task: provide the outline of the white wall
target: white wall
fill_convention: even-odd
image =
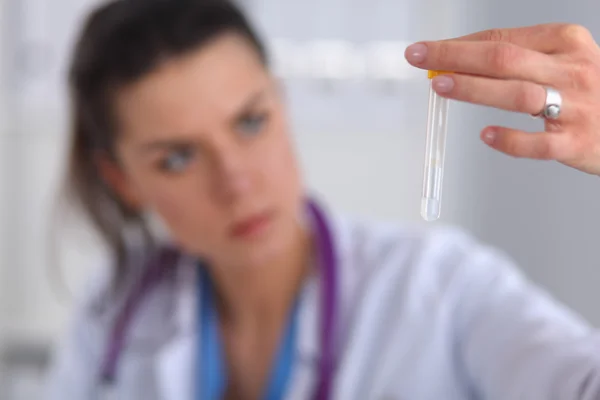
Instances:
[[[6,203],[7,192],[8,186],[6,182],[5,163],[2,161],[4,157],[6,147],[5,140],[7,119],[5,93],[5,64],[6,66],[4,43],[5,36],[0,29],[0,221],[5,221],[8,207]],[[0,303],[2,303],[1,298],[3,293],[5,269],[4,262],[6,258],[5,251],[4,238],[6,234],[4,225],[0,223]],[[4,330],[5,316],[4,308],[0,306],[0,343],[1,345]],[[0,27],[4,26],[4,0],[0,0]]]
[[[50,216],[53,208],[56,189],[63,167],[67,120],[65,97],[64,72],[72,42],[82,13],[94,1],[66,0],[49,1],[41,0],[2,0],[5,22],[2,26],[4,33],[2,55],[5,68],[1,76],[6,84],[1,93],[6,104],[2,108],[6,115],[3,121],[6,125],[1,137],[0,181],[2,222],[2,251],[0,255],[0,300],[7,339],[45,341],[51,339],[62,326],[68,309],[63,304],[51,285],[52,279],[59,277],[49,257]],[[78,282],[85,271],[79,256],[87,250],[84,243],[72,247],[62,267],[68,283]]]

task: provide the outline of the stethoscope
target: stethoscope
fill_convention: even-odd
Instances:
[[[337,261],[332,233],[322,210],[314,201],[308,200],[306,204],[309,218],[315,237],[321,277],[320,347],[321,351],[318,367],[318,379],[313,398],[317,400],[329,400],[332,385],[334,368],[334,332],[337,314]],[[100,381],[104,388],[114,383],[119,359],[126,345],[127,330],[145,296],[165,277],[166,273],[176,265],[180,255],[174,248],[164,248],[145,270],[141,278],[130,293],[115,320],[108,339],[108,344],[102,359]],[[197,380],[196,397],[205,400],[212,400],[221,396],[224,379],[222,375],[222,365],[216,328],[214,308],[212,304],[212,287],[204,268],[200,268],[198,282],[201,295],[198,298],[198,318],[201,342],[198,348],[198,359],[204,365],[212,365],[203,372],[198,368],[199,375]],[[273,398],[281,399],[290,374],[297,323],[297,304],[280,348],[266,396],[269,400]]]

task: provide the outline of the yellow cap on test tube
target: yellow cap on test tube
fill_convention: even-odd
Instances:
[[[438,95],[430,84],[425,156],[423,183],[421,206],[421,216],[427,221],[433,221],[439,218],[441,209],[442,184],[443,179],[446,140],[447,132],[447,123],[449,103],[448,99]],[[447,71],[428,71],[428,77],[430,80],[439,75],[452,73]]]
[[[446,74],[450,74],[453,72],[447,71],[435,71],[429,70],[428,73],[428,79],[432,79],[437,76],[440,75]]]

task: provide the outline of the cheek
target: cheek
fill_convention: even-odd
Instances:
[[[166,190],[164,188],[156,191],[154,197],[152,200],[153,205],[156,210],[166,221],[171,226],[177,226],[181,224],[181,222],[185,220],[185,216],[190,214],[189,202],[187,196],[181,196],[181,193],[170,189]]]
[[[147,204],[158,214],[173,236],[179,241],[185,243],[192,241],[206,242],[215,234],[208,231],[218,228],[218,211],[212,208],[211,203],[202,190],[195,185],[191,177],[161,177],[153,182],[153,186],[148,188]]]
[[[197,195],[183,196],[174,190],[166,190],[155,196],[154,209],[168,229],[172,238],[181,246],[192,254],[202,255],[209,254],[211,249],[219,246],[219,241],[222,236],[223,230],[221,224],[223,218],[219,218],[218,210],[211,207],[211,203]]]

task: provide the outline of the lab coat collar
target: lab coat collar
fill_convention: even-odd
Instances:
[[[196,365],[197,344],[196,313],[196,302],[197,290],[196,286],[198,270],[197,265],[193,260],[184,257],[179,263],[171,288],[174,301],[174,309],[171,316],[175,326],[174,333],[171,337],[162,347],[155,359],[155,371],[157,379],[157,388],[160,394],[159,399],[164,400],[193,400],[195,396],[194,373]]]

